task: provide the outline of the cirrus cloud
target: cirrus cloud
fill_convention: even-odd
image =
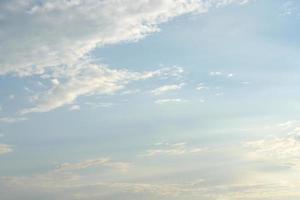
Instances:
[[[43,74],[47,68],[56,66],[73,65],[89,53],[98,46],[102,46],[106,44],[112,44],[124,41],[135,41],[144,37],[148,34],[159,30],[157,25],[174,17],[187,13],[198,11],[204,11],[206,6],[202,1],[188,0],[175,0],[135,1],[131,0],[113,1],[103,1],[89,0],[85,1],[77,0],[65,0],[43,1],[27,0],[21,1],[0,1],[0,19],[5,28],[1,30],[0,35],[1,40],[0,53],[1,54],[0,61],[1,67],[0,74],[11,73],[16,73],[22,76],[36,74]]]
[[[48,0],[44,1],[30,0],[19,1],[15,0],[9,1],[5,0],[0,2],[0,22],[3,27],[0,31],[0,75],[12,74],[20,76],[30,76],[37,75],[52,82],[52,87],[32,98],[37,101],[37,105],[21,110],[21,114],[37,112],[46,112],[65,105],[73,103],[79,96],[97,94],[112,94],[121,89],[132,80],[141,80],[158,75],[158,71],[143,73],[130,72],[126,70],[114,70],[102,64],[95,64],[91,62],[92,56],[94,50],[105,45],[131,41],[137,41],[154,32],[159,31],[159,24],[166,22],[175,17],[190,13],[198,13],[205,12],[211,7],[217,7],[233,3],[241,3],[245,1],[239,0],[228,1],[224,0],[155,0],[151,1],[145,0],[134,1],[130,0],[105,0],[101,1],[93,0]]]

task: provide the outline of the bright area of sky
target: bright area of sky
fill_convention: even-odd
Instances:
[[[299,36],[300,2],[292,0],[87,0],[1,0],[0,5],[0,194],[1,200],[219,200],[295,200],[300,198],[300,120],[300,97],[299,93],[300,75]]]

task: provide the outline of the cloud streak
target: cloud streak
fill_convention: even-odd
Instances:
[[[158,148],[147,150],[147,152],[141,155],[141,157],[145,157],[162,156],[176,156],[192,154],[196,154],[204,151],[204,149],[202,148],[189,147],[186,143],[182,142],[183,143],[168,144],[170,143],[163,143],[157,144]]]
[[[185,84],[183,83],[180,84],[166,85],[156,88],[150,92],[156,96],[161,95],[168,92],[173,91],[181,90],[182,88]]]
[[[130,167],[130,163],[126,162],[117,162],[113,161],[109,158],[99,158],[97,159],[91,159],[83,161],[76,163],[64,163],[58,166],[55,170],[55,172],[59,172],[65,171],[63,172],[70,171],[83,170],[88,168],[103,167],[108,167],[114,169],[116,169],[122,172],[128,171],[129,167]]]
[[[55,79],[52,79],[52,87],[48,90],[40,94],[35,95],[36,105],[30,108],[23,109],[19,114],[23,115],[31,113],[47,112],[65,105],[72,104],[79,96],[102,95],[111,95],[122,89],[131,82],[144,80],[157,77],[168,77],[177,76],[182,73],[182,69],[177,67],[167,68],[146,72],[133,72],[126,70],[114,70],[102,65],[90,64],[83,63],[84,66],[78,65],[76,67],[64,69],[59,73],[55,75]]]
[[[187,101],[179,98],[173,98],[171,99],[159,99],[154,102],[157,104],[162,104],[177,103],[185,102]]]

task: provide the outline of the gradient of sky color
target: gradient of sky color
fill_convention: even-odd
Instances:
[[[0,200],[201,200],[296,200],[300,198],[300,97],[299,93],[300,75],[299,38],[300,2],[291,0],[85,0],[0,0]]]

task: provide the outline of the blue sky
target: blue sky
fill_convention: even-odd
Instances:
[[[119,200],[157,200],[278,200],[299,198],[300,142],[299,100],[298,87],[300,80],[299,36],[300,4],[294,0],[138,0],[105,1],[55,0],[50,1],[26,0],[5,0],[0,3],[0,191],[3,200],[62,200]]]

